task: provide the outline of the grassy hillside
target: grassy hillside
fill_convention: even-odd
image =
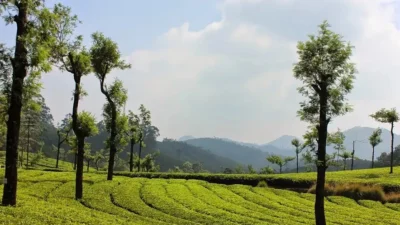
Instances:
[[[56,159],[48,157],[43,157],[33,166],[29,166],[29,167],[37,169],[54,169],[56,164]],[[66,161],[59,160],[59,169],[62,170],[66,170],[68,171],[73,170],[73,164],[69,162],[64,162]],[[0,151],[0,166],[3,167],[4,167],[5,163],[5,151]],[[29,161],[35,157],[36,155],[36,153],[29,153]],[[24,159],[23,164],[25,168],[26,160],[26,151],[24,154]]]
[[[47,172],[31,170],[21,170],[19,174],[18,207],[14,208],[10,207],[0,207],[0,214],[2,218],[2,224],[233,224],[313,224],[314,218],[313,210],[314,202],[314,195],[281,190],[240,185],[228,185],[214,184],[196,180],[131,178],[123,177],[115,177],[114,181],[106,181],[104,174],[84,173],[84,199],[80,202],[73,200],[74,190],[74,174],[70,172]],[[379,202],[362,200],[357,202],[344,197],[330,197],[326,203],[326,212],[328,224],[397,224],[400,219],[400,204],[391,203],[383,204]]]

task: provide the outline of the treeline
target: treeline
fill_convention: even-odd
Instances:
[[[138,171],[154,171],[158,169],[154,163],[155,153],[143,157],[141,149],[146,145],[145,140],[149,135],[158,136],[158,129],[152,125],[150,112],[142,104],[137,115],[131,111],[126,115],[121,111],[127,100],[127,91],[120,80],[116,79],[108,86],[109,73],[114,70],[123,70],[131,67],[121,57],[117,44],[100,32],[92,33],[92,46],[83,46],[83,36],[76,34],[74,30],[80,22],[77,16],[72,14],[70,8],[58,3],[51,8],[46,7],[43,0],[21,0],[15,1],[7,0],[0,3],[0,11],[8,24],[15,24],[17,29],[14,46],[8,47],[4,44],[0,44],[0,74],[1,80],[0,107],[1,119],[0,124],[1,146],[5,146],[6,154],[4,188],[2,205],[16,205],[18,166],[23,166],[24,149],[26,149],[26,167],[29,163],[29,153],[35,147],[37,153],[42,152],[45,140],[44,135],[52,122],[51,116],[40,93],[41,87],[40,78],[42,74],[50,71],[52,67],[57,67],[62,71],[68,73],[74,81],[73,100],[70,113],[57,128],[55,134],[57,138],[56,150],[57,168],[60,157],[66,157],[62,149],[63,144],[69,144],[73,156],[76,172],[75,199],[82,199],[82,177],[85,161],[89,164],[93,160],[97,166],[102,159],[107,158],[107,179],[112,180],[118,152],[122,150],[129,144],[132,148],[137,144],[140,149],[136,157],[130,150],[129,167],[131,171],[136,167]],[[80,100],[89,94],[82,87],[82,79],[92,74],[98,79],[100,90],[106,101],[103,107],[103,127],[108,134],[104,146],[106,150],[95,153],[90,152],[91,147],[87,140],[99,133],[98,123],[90,112],[79,110]]]

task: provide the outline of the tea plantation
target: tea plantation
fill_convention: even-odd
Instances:
[[[104,174],[84,173],[84,198],[81,202],[73,200],[74,192],[74,172],[51,172],[35,170],[19,170],[18,207],[0,207],[1,224],[171,224],[314,224],[314,194],[300,193],[285,190],[250,186],[236,184],[232,185],[226,185],[197,180],[149,178],[132,178],[124,176],[115,176],[113,181],[106,181]],[[346,197],[332,196],[327,198],[325,205],[328,224],[399,224],[400,218],[400,204],[394,203],[383,204],[379,202],[367,200],[355,201]]]

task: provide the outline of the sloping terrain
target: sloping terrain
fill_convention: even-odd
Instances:
[[[228,185],[214,184],[196,180],[129,178],[116,176],[113,181],[106,181],[104,174],[84,173],[84,197],[82,201],[73,200],[74,190],[74,174],[70,172],[46,172],[34,170],[19,170],[18,207],[0,207],[0,214],[2,218],[2,224],[233,224],[314,224],[314,195],[282,190],[241,185]],[[397,224],[400,219],[400,204],[383,204],[379,202],[362,200],[357,202],[348,198],[335,196],[326,198],[326,213],[328,224]]]

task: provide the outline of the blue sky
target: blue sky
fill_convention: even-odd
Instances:
[[[85,36],[85,44],[90,47],[90,34],[99,30],[118,43],[125,60],[132,64],[132,69],[125,71],[114,71],[108,82],[117,77],[123,81],[129,96],[127,108],[136,111],[142,103],[151,110],[154,125],[159,126],[162,137],[177,138],[184,135],[225,137],[248,142],[264,143],[285,134],[301,136],[307,126],[295,116],[302,98],[295,89],[301,84],[293,78],[292,67],[297,60],[296,51],[297,41],[306,39],[308,34],[315,33],[318,24],[327,19],[331,24],[333,30],[341,34],[356,47],[352,58],[359,71],[353,92],[349,96],[349,101],[354,107],[354,112],[334,120],[329,129],[335,131],[338,127],[343,130],[356,126],[382,126],[367,116],[382,107],[400,107],[398,83],[400,83],[399,71],[400,43],[398,1],[388,0],[229,0],[145,0],[120,0],[116,1],[96,0],[62,0],[63,4],[70,6],[83,22],[75,32]],[[71,94],[73,88],[73,78],[68,74],[55,70],[43,76],[43,93],[57,123],[72,109]],[[101,110],[105,100],[99,90],[98,81],[91,75],[83,79],[84,88],[90,94],[82,102],[81,109],[94,113],[98,120],[102,119]],[[12,45],[15,33],[13,25],[6,27],[0,23],[0,41]],[[53,0],[46,3],[50,5],[59,1]]]

